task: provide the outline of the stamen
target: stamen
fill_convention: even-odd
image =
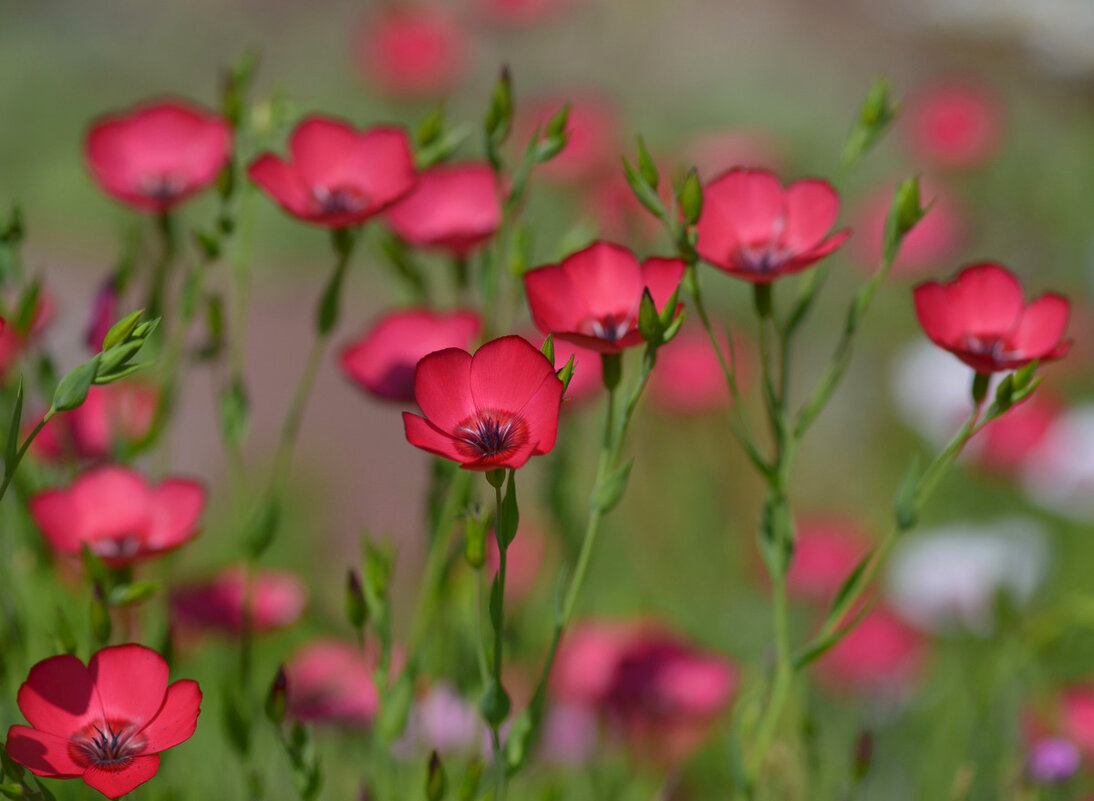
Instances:
[[[520,417],[508,412],[493,410],[483,410],[461,422],[457,427],[453,435],[457,449],[465,455],[480,459],[488,459],[506,456],[525,444],[528,439],[528,431],[526,423]]]
[[[616,342],[623,338],[631,329],[634,322],[630,314],[622,313],[617,313],[587,320],[579,325],[579,331],[584,334],[612,342]]]
[[[368,198],[359,187],[342,185],[333,187],[315,186],[312,192],[314,200],[320,213],[327,216],[360,212],[368,207]]]
[[[145,738],[139,734],[135,725],[126,721],[96,721],[71,737],[69,748],[71,757],[80,765],[96,767],[107,770],[116,771],[127,767],[134,757],[142,753],[147,743]]]
[[[185,180],[178,176],[166,173],[143,176],[138,182],[137,189],[138,193],[147,197],[162,201],[168,201],[180,195],[185,187]]]

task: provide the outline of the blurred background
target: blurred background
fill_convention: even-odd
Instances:
[[[914,319],[910,287],[974,261],[997,260],[1021,275],[1030,294],[1058,290],[1072,297],[1073,354],[1045,371],[1046,383],[1015,425],[990,442],[986,431],[943,488],[887,579],[885,597],[899,623],[851,654],[824,691],[798,701],[815,727],[800,734],[819,765],[817,798],[841,797],[862,732],[874,735],[875,766],[856,791],[867,799],[1019,797],[1030,751],[1032,709],[1050,708],[1061,689],[1094,679],[1094,601],[1088,566],[1094,558],[1094,406],[1089,406],[1094,240],[1094,5],[1087,0],[967,0],[806,2],[795,0],[455,0],[432,4],[211,0],[166,3],[7,0],[0,25],[0,207],[19,203],[27,220],[26,264],[42,277],[56,307],[44,337],[66,368],[83,359],[82,336],[92,299],[133,232],[151,238],[151,223],[100,195],[84,168],[82,139],[92,119],[149,98],[178,95],[215,107],[221,71],[249,47],[260,53],[256,115],[280,119],[275,142],[294,117],[317,110],[365,125],[388,120],[412,127],[443,98],[448,119],[474,127],[459,156],[482,158],[481,121],[500,67],[507,64],[515,83],[518,142],[569,99],[571,143],[558,161],[535,172],[526,218],[534,229],[531,266],[551,263],[600,236],[626,243],[643,255],[668,254],[669,243],[629,194],[618,160],[641,134],[666,177],[696,166],[705,180],[735,165],[771,167],[785,180],[824,176],[843,194],[840,222],[855,234],[832,259],[828,284],[795,356],[794,397],[803,398],[827,362],[852,291],[876,269],[888,196],[899,180],[917,173],[935,206],[907,246],[863,328],[849,376],[802,450],[792,491],[804,525],[871,543],[891,516],[891,497],[913,453],[933,453],[967,412],[968,371],[949,355],[931,350]],[[637,457],[631,491],[606,525],[582,607],[583,614],[653,617],[743,664],[762,665],[771,629],[754,535],[762,489],[730,435],[719,405],[690,410],[653,396],[641,411],[628,449]],[[310,588],[309,624],[264,646],[283,654],[308,633],[338,628],[344,567],[357,559],[361,530],[392,539],[398,551],[396,618],[405,618],[423,553],[422,497],[429,459],[406,444],[398,409],[367,397],[340,373],[332,351],[304,420],[287,529],[268,561],[299,570]],[[310,342],[313,305],[330,266],[325,232],[297,224],[252,192],[253,268],[246,369],[254,423],[246,454],[253,465],[266,459]],[[550,542],[524,616],[542,620],[572,532],[550,509],[550,492],[562,492],[582,511],[600,412],[598,403],[574,401],[566,412],[558,465],[529,467],[521,518]],[[181,573],[198,572],[230,553],[235,512],[215,423],[218,376],[199,365],[190,374],[172,441],[170,469],[203,477],[213,492],[202,548],[179,556]],[[407,298],[376,249],[367,242],[356,255],[336,345],[348,344],[380,310]],[[854,172],[839,171],[839,153],[873,77],[888,77],[905,107],[889,135]],[[752,331],[746,287],[708,270],[702,276],[712,306],[740,335],[747,364]],[[713,798],[728,766],[718,742],[701,753],[689,798]],[[208,196],[183,209],[184,225],[206,224],[216,211]],[[548,632],[531,625],[527,652],[533,665]],[[1078,799],[1090,780],[1079,776],[1057,797]],[[795,623],[801,637],[816,619],[804,604]],[[758,420],[756,386],[745,381]]]

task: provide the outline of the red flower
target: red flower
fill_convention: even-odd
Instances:
[[[198,522],[205,503],[205,489],[196,482],[177,478],[165,480],[158,486],[150,486],[139,473],[122,467],[104,466],[83,473],[68,488],[47,490],[32,497],[28,505],[31,516],[55,551],[61,554],[78,556],[85,544],[110,567],[121,567],[179,547],[198,535]]]
[[[30,316],[29,325],[20,328],[17,311],[20,299],[16,297],[7,298],[8,317],[0,324],[0,378],[4,377],[11,368],[16,365],[30,345],[39,338],[53,319],[55,304],[53,296],[44,289],[40,289]]]
[[[405,131],[395,127],[374,127],[361,132],[343,121],[312,114],[298,124],[291,135],[289,145],[292,160],[286,161],[271,153],[261,154],[248,168],[249,177],[290,214],[307,222],[330,228],[343,228],[364,222],[407,194],[415,185],[413,157]]]
[[[579,626],[563,640],[552,681],[562,699],[597,708],[623,735],[630,746],[644,756],[668,764],[678,763],[702,743],[715,719],[729,707],[738,685],[738,671],[728,659],[696,649],[676,634],[654,625],[629,623],[595,623]]]
[[[60,462],[72,458],[80,460],[95,460],[109,458],[117,442],[137,442],[147,433],[153,422],[160,392],[155,387],[133,381],[125,381],[114,384],[91,387],[83,404],[76,408],[56,415],[46,424],[32,443],[31,450],[36,457],[47,461]]]
[[[245,571],[240,568],[230,568],[211,580],[177,589],[171,596],[172,619],[187,629],[215,629],[234,634],[243,631],[245,603],[249,614],[249,625],[252,630],[261,632],[289,626],[300,618],[306,603],[306,590],[302,582],[292,573],[281,571],[259,571],[251,578],[249,589]]]
[[[835,251],[851,234],[845,229],[829,235],[839,211],[839,195],[828,182],[818,179],[796,181],[784,190],[778,178],[767,170],[738,168],[729,171],[705,185],[702,214],[697,224],[697,251],[707,262],[751,283],[769,283],[784,275],[800,272]]]
[[[614,353],[644,343],[638,328],[638,315],[644,288],[648,288],[658,309],[669,301],[683,277],[686,265],[679,259],[651,258],[640,266],[633,253],[623,247],[606,242],[598,242],[564,259],[560,264],[541,267],[525,273],[524,281],[534,322],[545,333],[553,333],[555,337],[601,353]]]
[[[723,408],[730,402],[731,396],[719,359],[705,331],[685,326],[675,338],[658,350],[657,366],[650,376],[650,399],[666,412],[688,416],[706,414]],[[751,366],[749,356],[742,344],[742,337],[734,335],[737,378],[739,386],[747,383]],[[720,346],[726,362],[730,363],[729,339],[723,334],[718,334]]]
[[[183,679],[168,685],[168,664],[157,652],[136,643],[105,648],[92,655],[87,667],[73,655],[54,656],[35,664],[18,692],[17,704],[31,726],[14,725],[9,729],[6,747],[9,756],[36,775],[54,778],[82,778],[85,783],[111,799],[121,797],[153,777],[160,766],[160,753],[189,739],[195,731],[202,695],[197,682]]]
[[[469,46],[466,34],[446,15],[430,8],[391,7],[369,18],[361,28],[356,44],[355,57],[359,68],[368,81],[389,95],[400,97],[426,96],[443,93],[459,81],[467,67]]]
[[[886,607],[878,605],[874,608],[842,639],[825,654],[818,663],[818,677],[834,688],[859,692],[904,691],[915,683],[922,671],[927,651],[927,644],[924,637],[904,623]]]
[[[418,364],[414,382],[415,398],[425,417],[403,412],[407,440],[412,444],[437,455],[459,462],[463,469],[482,471],[520,468],[530,456],[548,453],[555,445],[563,386],[550,361],[522,337],[510,335],[485,343],[473,356],[464,350],[451,348],[428,354]]]
[[[1063,411],[1060,404],[1038,392],[1008,410],[1006,414],[990,422],[970,441],[968,451],[973,460],[983,468],[1004,473],[1017,473],[1026,465],[1030,458],[1047,438],[1050,430],[1061,417]]]
[[[1022,285],[1016,276],[1004,267],[993,263],[982,263],[963,268],[950,283],[926,282],[916,287],[914,297],[917,316],[927,336],[938,346],[948,350],[979,373],[1017,369],[1035,360],[1047,361],[1062,358],[1070,348],[1070,341],[1063,340],[1069,313],[1069,301],[1061,295],[1048,292],[1027,305],[1024,301]]]
[[[971,167],[989,160],[997,150],[1002,137],[1002,115],[995,97],[981,86],[969,83],[950,83],[929,88],[910,99],[901,120],[909,147],[918,158],[946,167],[954,168]]]
[[[285,666],[289,714],[301,720],[356,726],[366,726],[373,720],[379,708],[379,699],[373,677],[376,662],[375,653],[364,655],[357,645],[324,638],[311,643],[296,654]]]
[[[447,250],[458,256],[463,256],[492,237],[499,227],[501,220],[501,208],[498,196],[499,186],[493,171],[487,163],[438,164],[421,173],[416,188],[386,212],[385,220],[395,234],[414,245]]]
[[[442,313],[423,308],[398,310],[386,313],[357,340],[342,351],[341,364],[343,372],[366,391],[379,398],[398,401],[413,401],[415,369],[419,361],[429,353],[451,347],[469,348],[479,334],[481,322],[477,314],[469,311]]]
[[[872,542],[855,521],[830,515],[806,518],[798,522],[797,540],[792,563],[786,577],[787,587],[791,594],[829,604],[845,580],[870,550]]]
[[[85,154],[90,172],[105,194],[147,213],[162,214],[213,183],[231,157],[232,128],[221,116],[194,105],[176,99],[145,104],[130,111],[105,117],[94,123],[85,139]]]

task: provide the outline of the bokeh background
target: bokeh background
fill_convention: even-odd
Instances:
[[[58,309],[45,337],[65,367],[81,361],[86,309],[131,232],[149,224],[100,195],[85,171],[81,142],[91,119],[150,97],[180,95],[215,106],[220,71],[248,47],[262,55],[254,94],[287,118],[310,111],[332,113],[362,124],[391,120],[412,126],[443,97],[449,119],[475,126],[461,154],[481,156],[479,125],[501,65],[513,72],[518,118],[570,99],[590,117],[581,142],[593,152],[580,175],[535,179],[528,207],[534,264],[550,263],[599,235],[625,241],[643,254],[665,253],[669,244],[628,197],[619,162],[641,133],[666,176],[698,164],[705,178],[738,162],[775,168],[786,180],[814,174],[838,182],[853,240],[835,256],[824,296],[796,353],[794,387],[811,387],[833,347],[850,292],[877,266],[880,211],[897,180],[920,173],[935,231],[883,289],[861,335],[847,380],[801,452],[793,490],[801,514],[834,515],[877,537],[890,517],[893,492],[913,452],[930,452],[953,428],[968,378],[952,359],[912,350],[925,341],[914,319],[910,287],[923,277],[944,277],[969,261],[998,260],[1021,275],[1030,291],[1059,290],[1072,297],[1074,350],[1066,362],[1044,371],[1052,408],[1015,459],[971,456],[947,480],[921,528],[1020,542],[1019,557],[1005,556],[999,616],[982,608],[943,633],[923,609],[906,613],[927,655],[910,685],[878,695],[834,690],[799,699],[815,726],[801,735],[816,754],[818,798],[840,797],[859,732],[876,732],[876,763],[860,790],[864,799],[944,798],[968,775],[967,798],[991,799],[1021,783],[1025,712],[1067,685],[1094,678],[1090,572],[1094,437],[1090,406],[1090,297],[1094,260],[1094,6],[1085,0],[878,2],[779,0],[569,0],[512,18],[501,0],[452,0],[432,5],[452,49],[439,82],[413,97],[390,86],[381,67],[370,67],[371,33],[388,4],[241,0],[8,2],[0,20],[0,205],[21,204],[28,222],[27,265],[42,275]],[[654,616],[742,662],[761,666],[770,638],[765,588],[753,538],[762,493],[719,413],[680,417],[651,403],[642,408],[629,449],[637,457],[632,489],[606,526],[582,606],[585,614]],[[398,409],[368,399],[340,374],[332,352],[304,421],[287,530],[267,561],[299,570],[312,590],[307,625],[264,644],[273,662],[312,632],[338,630],[344,567],[357,559],[361,530],[392,539],[399,551],[396,618],[406,617],[423,551],[421,495],[430,463],[404,441]],[[252,310],[246,335],[253,427],[246,454],[255,466],[265,461],[310,341],[312,307],[329,267],[325,234],[294,223],[253,192]],[[233,553],[238,498],[231,495],[215,422],[218,375],[198,365],[190,374],[171,443],[171,469],[204,477],[213,492],[202,548],[176,557],[178,574],[198,573]],[[990,128],[983,155],[966,164],[946,163],[924,150],[912,112],[952,86],[971,94]],[[908,111],[859,169],[839,173],[840,150],[871,79],[886,76]],[[355,259],[337,344],[348,342],[380,310],[405,296],[368,241]],[[526,484],[523,519],[553,540],[525,615],[543,618],[569,533],[545,501],[550,469],[537,466]],[[593,459],[580,443],[595,439],[599,406],[577,403],[567,415],[561,492],[583,498]],[[723,276],[703,274],[713,305],[749,343],[748,294]],[[717,742],[699,757],[695,798],[714,798],[727,766]],[[956,608],[982,580],[984,560],[969,556],[971,568],[957,572]],[[186,206],[184,220],[201,225],[214,215],[213,198]],[[889,593],[908,608],[931,589],[906,591],[894,576]],[[533,665],[547,628],[531,623],[527,652]],[[799,609],[798,632],[808,632],[812,617]],[[1008,559],[1028,569],[1017,580]]]

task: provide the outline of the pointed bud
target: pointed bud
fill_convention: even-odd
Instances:
[[[428,801],[441,801],[446,793],[446,778],[443,766],[437,751],[433,750],[429,760],[427,773],[426,794]]]
[[[482,567],[485,561],[487,529],[487,524],[479,513],[466,517],[465,534],[465,545],[464,552],[466,560],[471,568],[477,570]]]
[[[892,100],[890,87],[886,81],[878,79],[871,87],[860,109],[858,117],[845,145],[842,157],[844,168],[852,167],[875,145],[894,120],[899,106]]]
[[[659,173],[655,164],[647,149],[642,137],[638,135],[637,140],[638,157],[637,160],[639,173],[646,184],[654,190],[658,188],[660,180]]]
[[[549,138],[559,138],[564,135],[568,122],[571,106],[570,102],[566,102],[559,111],[554,114],[550,119],[545,129],[544,135]]]
[[[869,730],[863,730],[856,740],[854,752],[853,769],[853,775],[856,782],[861,782],[869,771],[872,763],[874,747],[874,736]]]
[[[287,707],[287,677],[283,664],[278,669],[268,691],[264,707],[266,718],[275,726],[279,726],[285,718]]]
[[[499,727],[509,715],[511,704],[508,694],[500,682],[492,681],[484,694],[480,704],[480,711],[485,721],[492,727]]]
[[[541,353],[554,365],[555,353],[553,338],[553,334],[548,334],[541,347]]]
[[[929,209],[921,206],[920,186],[917,176],[912,176],[901,183],[895,190],[885,228],[883,256],[889,264],[896,258],[904,239],[927,213]]]
[[[345,601],[346,616],[351,626],[357,631],[363,630],[368,618],[368,610],[360,578],[356,570],[351,568],[347,573],[347,581]]]
[[[660,345],[664,331],[651,293],[647,286],[643,291],[639,311],[638,327],[644,341],[648,344],[655,346]]]
[[[694,166],[687,174],[679,194],[679,200],[686,224],[692,226],[697,223],[702,213],[703,203],[703,193],[701,183]]]
[[[563,393],[564,395],[569,386],[573,376],[576,365],[575,357],[572,353],[565,365],[555,373],[563,384]]]

